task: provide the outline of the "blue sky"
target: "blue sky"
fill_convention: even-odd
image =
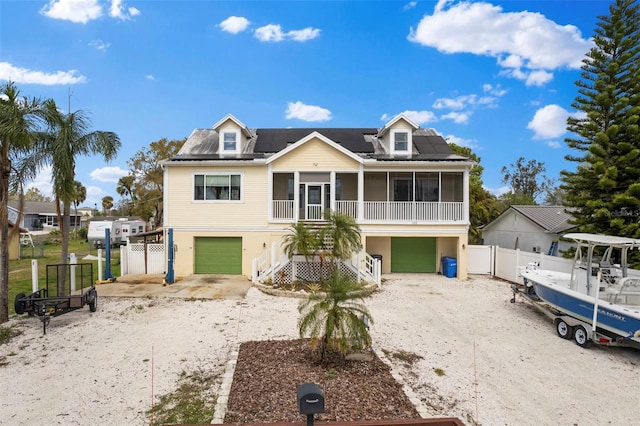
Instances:
[[[610,1],[527,1],[501,0],[479,1],[259,1],[169,1],[87,0],[0,1],[0,81],[15,81],[23,95],[54,99],[62,109],[89,111],[94,129],[117,132],[123,144],[117,159],[106,165],[100,158],[78,158],[77,179],[88,188],[86,206],[100,205],[102,197],[109,194],[119,201],[115,188],[118,179],[127,173],[127,159],[159,138],[183,139],[194,129],[210,127],[229,112],[251,128],[288,127],[380,127],[397,114],[404,113],[423,128],[433,128],[450,141],[472,148],[481,158],[485,186],[496,195],[505,191],[500,170],[522,157],[545,162],[548,177],[557,179],[560,170],[575,167],[563,159],[569,151],[564,143],[566,117],[577,112],[570,107],[577,93],[574,82],[579,78],[581,61],[591,45],[598,15],[607,15]],[[45,193],[50,193],[50,175],[45,169],[35,185]]]

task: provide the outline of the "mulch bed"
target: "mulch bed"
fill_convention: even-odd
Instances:
[[[304,383],[316,383],[323,392],[325,403],[325,413],[316,415],[315,420],[320,421],[382,420],[419,418],[419,414],[403,391],[401,386],[391,375],[389,367],[374,354],[372,361],[351,361],[334,354],[324,363],[320,363],[310,347],[310,339],[298,339],[282,341],[252,341],[241,344],[236,368],[230,393],[225,423],[298,422],[305,421],[306,417],[300,413],[297,404],[297,387]]]

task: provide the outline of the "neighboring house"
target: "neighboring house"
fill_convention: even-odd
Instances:
[[[25,201],[23,211],[22,220],[19,221],[19,225],[29,231],[49,231],[54,229],[58,229],[58,220],[55,203],[45,202]],[[18,223],[18,217],[20,205],[19,201],[11,199],[8,203],[8,217],[11,222]],[[71,209],[70,220],[71,227],[80,226],[82,216],[79,212],[76,216],[73,206]]]
[[[575,226],[568,223],[572,216],[561,206],[512,205],[498,217],[484,227],[482,231],[483,244],[497,246],[510,249],[519,249],[531,252],[540,252],[555,255],[571,247],[571,243],[560,240],[561,236]],[[558,242],[557,246],[552,246],[553,242]]]
[[[422,129],[401,114],[381,128],[290,128],[250,129],[232,115],[227,115],[211,128],[194,130],[176,156],[164,162],[164,229],[172,229],[175,248],[175,274],[239,274],[252,276],[252,260],[266,253],[275,242],[278,246],[291,225],[299,221],[322,222],[325,209],[339,211],[355,217],[360,227],[364,252],[382,257],[382,272],[440,272],[442,255],[457,258],[458,278],[466,279],[469,218],[469,170],[474,162],[455,154],[445,140],[432,129]]]

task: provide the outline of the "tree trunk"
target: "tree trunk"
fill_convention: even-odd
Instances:
[[[64,202],[63,204],[62,223],[59,223],[61,234],[61,253],[60,264],[65,266],[60,267],[58,277],[58,295],[62,296],[66,295],[66,285],[67,271],[70,269],[66,266],[68,263],[68,254],[70,230],[70,202]]]
[[[9,321],[9,293],[8,289],[9,279],[9,257],[8,206],[8,188],[9,182],[10,164],[7,162],[3,167],[0,177],[0,324]],[[17,223],[15,226],[19,226]]]

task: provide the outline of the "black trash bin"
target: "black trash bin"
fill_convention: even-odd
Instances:
[[[382,268],[382,264],[383,256],[379,254],[372,254],[371,257],[380,261],[380,264]]]

